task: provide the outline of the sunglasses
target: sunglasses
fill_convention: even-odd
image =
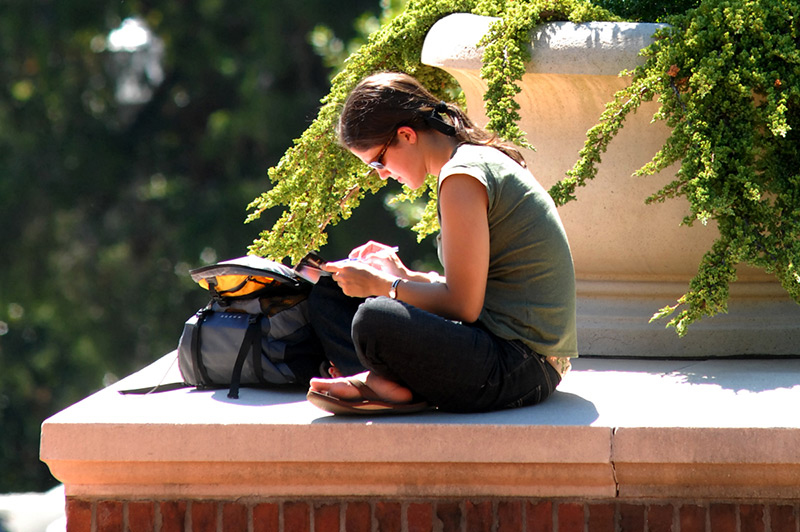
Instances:
[[[379,170],[385,169],[385,166],[383,162],[383,158],[388,148],[391,144],[397,135],[397,128],[394,133],[384,145],[377,157],[372,161],[367,164],[374,169]]]

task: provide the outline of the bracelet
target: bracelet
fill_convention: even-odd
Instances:
[[[391,287],[389,291],[389,297],[392,299],[397,299],[397,288],[402,279],[402,278],[397,277],[392,283]]]

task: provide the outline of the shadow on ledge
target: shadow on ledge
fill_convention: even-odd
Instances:
[[[552,396],[545,402],[535,406],[481,413],[452,413],[433,410],[419,414],[395,416],[388,415],[366,416],[334,416],[319,410],[320,416],[311,423],[351,423],[355,422],[390,423],[455,424],[483,424],[522,425],[588,426],[598,419],[599,414],[593,403],[575,394],[556,390]],[[212,395],[213,399],[225,403],[247,407],[258,407],[305,402],[305,392],[293,388],[262,390],[243,388],[238,399],[227,398],[227,389],[215,390]]]

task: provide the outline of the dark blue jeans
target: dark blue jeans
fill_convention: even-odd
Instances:
[[[357,373],[363,367],[377,374],[405,385],[417,395],[443,410],[458,412],[486,411],[537,404],[550,396],[560,381],[560,376],[546,360],[518,341],[500,339],[479,325],[454,322],[402,302],[383,297],[361,299],[341,298],[331,283],[316,287],[312,294],[312,323],[326,348],[326,356],[345,373],[343,365]],[[328,307],[327,318],[317,323],[315,315]],[[328,301],[319,301],[320,295]]]

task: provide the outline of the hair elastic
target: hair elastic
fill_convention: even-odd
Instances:
[[[456,130],[454,126],[444,121],[440,115],[447,114],[448,108],[446,102],[442,101],[435,105],[429,115],[424,115],[423,117],[426,123],[431,127],[448,136],[456,136]]]

